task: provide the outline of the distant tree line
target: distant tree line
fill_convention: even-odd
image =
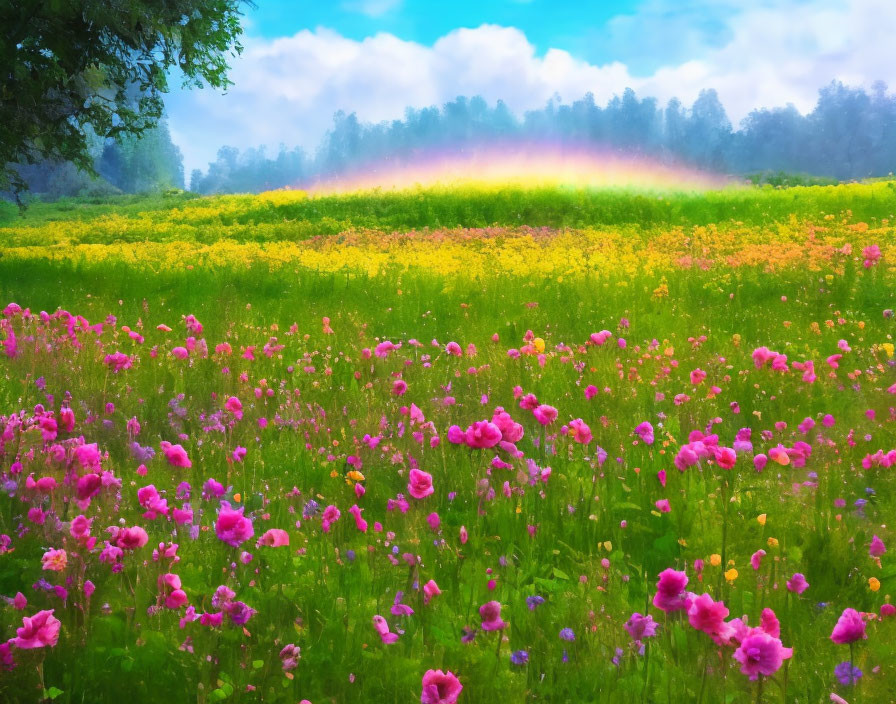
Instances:
[[[336,113],[333,126],[314,155],[283,148],[272,158],[262,149],[239,150],[224,146],[204,174],[196,169],[191,175],[190,189],[203,193],[255,191],[307,183],[378,162],[411,160],[415,154],[446,148],[457,150],[500,141],[550,141],[591,144],[739,175],[762,174],[790,173],[840,180],[884,176],[896,169],[896,96],[888,94],[886,85],[878,82],[868,91],[834,82],[821,90],[815,108],[804,116],[793,106],[752,111],[735,131],[715,90],[704,90],[689,109],[675,98],[662,108],[654,98],[638,98],[630,88],[601,107],[590,94],[568,105],[552,99],[544,108],[516,117],[501,100],[491,107],[482,97],[459,97],[439,108],[407,109],[404,119],[374,124],[362,124],[355,114]]]
[[[889,94],[885,84],[878,82],[868,91],[834,82],[822,89],[814,109],[804,116],[793,106],[754,110],[734,129],[715,91],[706,89],[688,109],[676,98],[661,107],[655,98],[638,98],[630,88],[601,107],[590,94],[568,105],[553,99],[543,108],[516,117],[501,100],[490,106],[482,97],[459,97],[440,107],[408,108],[403,119],[375,124],[362,123],[354,113],[337,112],[332,126],[315,152],[281,146],[275,155],[264,150],[223,146],[205,172],[193,170],[188,188],[199,193],[256,192],[290,186],[299,186],[378,163],[412,161],[416,155],[445,149],[464,150],[483,144],[544,141],[591,145],[739,175],[756,175],[773,183],[781,183],[781,173],[805,175],[792,180],[807,182],[805,176],[844,181],[886,175],[896,170],[896,95]],[[35,192],[59,195],[97,191],[139,192],[184,186],[182,159],[164,123],[140,140],[95,144],[98,181],[80,173],[70,164],[41,164],[25,167],[23,173]]]
[[[27,184],[30,192],[46,199],[53,199],[66,196],[103,196],[121,193],[142,193],[185,188],[183,158],[179,148],[172,142],[166,122],[162,119],[157,126],[144,131],[141,137],[125,136],[117,140],[100,138],[92,133],[88,135],[87,144],[97,176],[92,176],[69,161],[48,160],[17,166],[19,177]]]

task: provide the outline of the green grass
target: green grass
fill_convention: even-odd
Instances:
[[[0,471],[24,463],[13,497],[0,491],[0,528],[15,549],[0,555],[0,595],[26,594],[27,609],[0,608],[0,640],[13,637],[23,615],[52,607],[63,625],[57,647],[13,652],[19,666],[0,678],[0,700],[31,702],[52,688],[58,702],[144,701],[417,702],[426,669],[451,669],[463,682],[460,704],[487,702],[821,702],[835,691],[851,702],[887,702],[894,696],[896,619],[872,622],[853,654],[864,675],[856,689],[838,684],[832,671],[853,652],[828,638],[843,608],[877,613],[896,586],[893,469],[861,467],[866,454],[895,448],[896,370],[882,345],[893,340],[891,241],[880,241],[886,261],[868,270],[849,257],[826,269],[712,266],[709,270],[605,271],[575,279],[459,275],[450,279],[415,267],[375,277],[265,268],[251,263],[161,272],[119,262],[0,260],[0,300],[50,312],[61,308],[106,326],[101,335],[79,333],[79,347],[65,340],[65,326],[12,317],[20,355],[0,358],[0,416],[69,404],[78,419],[73,433],[109,453],[102,466],[122,479],[121,493],[103,492],[86,511],[101,542],[119,521],[147,529],[150,544],[125,557],[121,574],[75,545],[65,526],[77,513],[62,465],[47,460],[38,430],[14,431],[0,450]],[[658,199],[630,194],[571,191],[439,192],[332,197],[277,207],[240,197],[33,206],[16,226],[22,230],[58,219],[147,213],[154,223],[178,218],[165,208],[217,207],[230,213],[198,225],[210,232],[230,218],[253,224],[295,218],[314,231],[324,220],[386,230],[446,225],[626,223],[644,227],[742,220],[757,226],[852,209],[854,221],[886,218],[895,207],[892,184],[726,192]],[[781,619],[781,639],[795,654],[759,691],[732,660],[733,647],[720,648],[679,614],[666,615],[650,605],[660,570],[686,569],[694,593],[707,592],[754,626],[766,606]],[[753,453],[741,451],[731,472],[706,461],[680,474],[672,460],[689,433],[711,426],[726,447],[740,428],[750,427],[756,453],[805,439],[814,448],[805,466],[753,468]],[[502,454],[515,468],[487,470],[496,453],[449,444],[448,428],[490,418],[499,405],[526,429],[518,447],[551,477],[531,487],[526,463]],[[184,612],[156,611],[158,574],[176,572],[197,612],[212,612],[211,595],[223,583],[257,612],[245,626],[177,625]],[[215,504],[197,498],[209,476],[231,485],[254,520],[255,538],[234,549],[214,537]],[[176,487],[190,482],[198,538],[184,526],[142,518],[136,490],[151,483],[176,507]],[[755,368],[750,353],[761,345],[815,364],[817,381]],[[387,501],[406,491],[410,456],[433,476],[434,494],[404,512],[387,510]],[[185,342],[187,313],[200,319],[211,356],[176,360],[169,351]],[[499,599],[508,629],[461,642],[464,627],[479,627],[478,606]],[[661,627],[642,655],[622,626],[635,612],[652,614]],[[558,421],[547,434],[514,396],[515,385],[558,409]],[[442,440],[436,448],[415,441],[402,406],[418,405]],[[130,452],[126,421],[135,416],[143,427],[137,441],[157,449],[144,478]],[[246,416],[222,432],[206,429],[229,395],[240,397]],[[301,512],[311,498],[343,512],[329,534]],[[190,469],[170,468],[158,452],[162,440],[183,443],[193,463]],[[585,447],[559,434],[559,426],[577,417],[589,424],[595,439]],[[22,487],[29,473],[61,481],[54,498],[42,500]],[[547,342],[544,367],[535,356],[510,357],[529,330]],[[348,454],[362,457],[366,492],[360,499],[346,479]],[[40,557],[50,547],[68,549],[65,574],[42,571]],[[285,677],[277,653],[290,642],[303,648],[293,679]],[[370,622],[377,613],[403,632],[396,644],[383,645]],[[163,568],[151,558],[152,546],[174,540],[181,562]],[[256,547],[254,540],[270,527],[288,530],[290,547]],[[116,350],[134,356],[133,368],[112,374],[103,358]],[[729,583],[710,561],[714,553],[732,561],[740,576]],[[384,360],[362,353],[387,339],[404,345]],[[644,420],[656,428],[656,444],[636,443],[632,430]],[[448,341],[476,345],[477,355],[458,359],[444,352]],[[435,579],[443,593],[426,606],[414,587]],[[68,600],[32,587],[41,577],[69,589]],[[397,618],[388,613],[398,590],[416,614]],[[867,552],[874,533],[889,545],[879,567]],[[824,363],[843,339],[852,347],[835,371]],[[812,586],[800,597],[783,584],[798,571]],[[358,503],[371,527],[360,534],[347,508]],[[37,527],[24,514],[38,503],[52,514]],[[601,328],[615,334],[603,348],[585,344]],[[261,351],[272,336],[285,347],[270,358]],[[760,548],[768,551],[758,574],[748,560]],[[241,465],[228,460],[236,445],[249,449]],[[529,652],[527,666],[510,665],[515,650]],[[391,394],[398,375],[409,385],[404,397]],[[82,592],[84,578],[97,585],[89,605]],[[697,388],[688,377],[698,367],[709,375]],[[426,524],[431,511],[442,517],[440,534]],[[808,416],[818,423],[806,436],[796,428]],[[124,325],[146,336],[142,345],[128,339]],[[214,347],[227,341],[234,355],[214,356]],[[526,596],[546,598],[536,610],[527,609]],[[383,433],[376,451],[361,438]],[[660,514],[654,502],[666,498],[673,510]],[[559,640],[563,627],[575,631],[575,642]],[[323,334],[322,317],[329,317],[335,334]],[[827,412],[837,420],[830,430],[820,424]],[[242,549],[255,555],[247,566],[238,559]],[[653,294],[664,278],[669,296]],[[251,344],[256,360],[241,357]]]

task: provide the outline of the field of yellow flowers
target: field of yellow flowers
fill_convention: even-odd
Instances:
[[[285,191],[254,196],[125,198],[106,202],[66,201],[0,214],[0,701],[90,702],[125,696],[136,702],[495,702],[873,702],[896,701],[896,565],[893,554],[896,501],[896,182],[666,194],[489,186],[315,196]]]

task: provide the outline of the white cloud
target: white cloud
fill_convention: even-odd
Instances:
[[[892,60],[896,5],[892,0],[789,0],[776,6],[757,4],[731,14],[725,21],[725,42],[699,52],[699,58],[664,66],[646,76],[636,75],[621,62],[596,65],[577,59],[563,49],[551,49],[539,56],[524,34],[515,28],[486,25],[473,29],[457,29],[426,46],[381,33],[358,42],[323,28],[273,40],[247,39],[244,55],[234,62],[231,77],[235,84],[226,96],[206,90],[175,94],[169,104],[172,128],[184,153],[187,169],[204,167],[223,143],[243,147],[262,144],[313,147],[326,131],[336,110],[355,111],[363,122],[401,118],[407,106],[422,107],[446,102],[459,95],[481,95],[490,102],[502,98],[517,113],[542,106],[556,93],[569,102],[591,91],[599,104],[631,86],[641,96],[653,95],[663,102],[676,95],[688,106],[703,88],[716,88],[735,125],[754,107],[793,104],[805,112],[813,107],[819,89],[833,79],[867,87],[877,78],[896,84],[896,64]],[[616,24],[631,32],[631,17]],[[385,5],[389,0],[369,0],[365,5]]]

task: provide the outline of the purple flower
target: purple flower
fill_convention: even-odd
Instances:
[[[560,639],[571,642],[575,640],[575,634],[571,628],[563,628],[559,634]]]
[[[513,652],[510,656],[510,660],[513,665],[520,666],[527,665],[529,658],[528,652],[524,650],[518,650]]]
[[[861,678],[863,674],[861,670],[848,661],[845,661],[840,663],[835,667],[834,674],[842,685],[853,685]]]
[[[526,598],[526,603],[529,609],[534,611],[538,606],[544,603],[545,599],[538,595],[534,595]]]

